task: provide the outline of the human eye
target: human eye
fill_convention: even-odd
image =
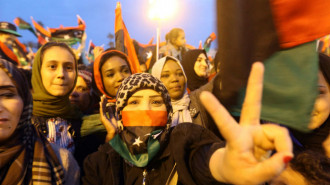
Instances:
[[[66,65],[66,70],[69,71],[73,71],[73,65]]]
[[[157,99],[153,99],[151,102],[153,105],[160,106],[164,104],[163,100],[161,99],[163,98],[155,98]]]
[[[130,74],[130,70],[128,68],[124,68],[122,71],[123,73]]]
[[[9,90],[6,91],[0,92],[0,97],[9,98],[10,98],[14,97],[18,94]]]
[[[106,73],[106,77],[108,77],[112,78],[114,75],[114,73]]]
[[[51,70],[55,70],[57,66],[56,64],[48,64],[48,66],[47,67]]]
[[[179,77],[184,76],[183,72],[179,72],[178,71],[177,76],[181,76]]]
[[[132,99],[128,101],[128,105],[137,105],[139,102],[139,100],[137,99]]]
[[[161,78],[167,78],[171,75],[167,74],[163,74],[162,73]]]

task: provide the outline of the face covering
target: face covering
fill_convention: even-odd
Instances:
[[[153,158],[158,152],[160,148],[159,136],[165,128],[167,123],[167,111],[140,110],[136,111],[122,111],[122,121],[124,128],[122,132],[118,134],[110,141],[110,145],[125,159],[129,162],[138,167],[145,167]]]

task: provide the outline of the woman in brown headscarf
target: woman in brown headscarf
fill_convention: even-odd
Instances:
[[[12,64],[4,60],[0,60],[0,136],[0,184],[30,184],[34,183],[57,184],[79,184],[79,167],[69,151],[51,144],[43,137],[40,134],[31,123],[32,109],[32,98],[29,92],[28,83],[23,74]]]

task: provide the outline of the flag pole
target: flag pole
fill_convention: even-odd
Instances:
[[[159,57],[159,50],[160,36],[160,24],[158,20],[157,32],[157,36],[156,51],[156,61],[158,61]]]

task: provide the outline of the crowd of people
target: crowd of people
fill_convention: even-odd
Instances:
[[[315,102],[309,125],[310,132],[306,133],[278,123],[271,123],[261,119],[264,66],[262,62],[253,62],[247,85],[245,98],[240,116],[232,116],[229,112],[219,101],[218,95],[222,88],[221,63],[219,53],[212,60],[204,48],[194,49],[186,46],[184,29],[174,28],[166,35],[166,44],[159,48],[159,60],[153,55],[148,65],[141,61],[141,73],[134,72],[132,62],[126,53],[115,48],[95,47],[92,61],[88,65],[77,61],[86,59],[74,49],[62,42],[48,42],[42,45],[35,54],[31,54],[24,56],[26,63],[19,63],[15,54],[7,51],[15,48],[15,38],[20,36],[15,25],[8,22],[0,22],[0,184],[9,184],[151,184],[266,184],[275,185],[314,184],[325,185],[330,183],[330,56],[319,52],[318,96]]]

